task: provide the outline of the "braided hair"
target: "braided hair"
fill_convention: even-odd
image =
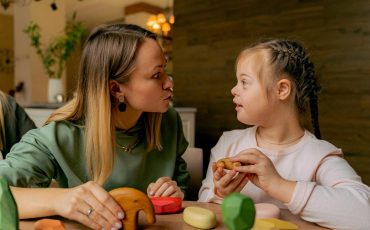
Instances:
[[[320,87],[315,74],[314,64],[311,61],[308,54],[301,44],[295,41],[274,39],[254,45],[252,48],[259,48],[268,50],[272,67],[275,72],[280,74],[285,73],[291,78],[293,85],[294,100],[298,111],[300,114],[304,114],[309,103],[311,115],[311,121],[315,136],[320,139],[321,137],[318,118],[318,94],[320,90]]]

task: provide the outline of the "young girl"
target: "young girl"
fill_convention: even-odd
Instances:
[[[360,178],[346,161],[342,157],[342,151],[326,141],[320,139],[320,132],[318,122],[318,115],[317,96],[319,89],[313,65],[303,47],[296,42],[285,40],[271,40],[253,46],[242,51],[238,57],[236,66],[237,84],[231,91],[236,108],[238,120],[242,123],[255,126],[250,128],[225,132],[212,150],[211,158],[206,178],[203,183],[199,193],[199,201],[221,203],[224,197],[232,192],[240,192],[250,197],[257,203],[266,202],[275,204],[282,208],[288,208],[293,214],[300,215],[303,219],[326,227],[340,229],[370,229],[370,188],[362,183]],[[224,171],[222,167],[217,168],[215,161],[225,157],[230,157],[233,162],[239,162],[243,165],[229,171]],[[300,119],[309,105],[315,135],[304,129],[300,123]]]

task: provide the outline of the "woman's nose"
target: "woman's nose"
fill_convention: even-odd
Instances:
[[[164,89],[168,89],[172,92],[173,91],[174,83],[172,76],[167,75],[167,78],[164,84],[164,88],[163,86]]]

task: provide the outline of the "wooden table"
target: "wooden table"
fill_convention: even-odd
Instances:
[[[157,230],[172,229],[177,230],[198,229],[192,227],[184,222],[182,218],[182,213],[166,215],[156,215],[156,222],[154,225],[150,225],[146,224],[145,214],[142,211],[139,220],[139,229],[146,229]],[[225,229],[227,228],[223,225],[220,205],[211,203],[201,203],[193,201],[183,201],[183,208],[190,206],[196,206],[206,208],[211,210],[215,212],[217,220],[217,226],[213,229]],[[317,225],[307,222],[292,214],[287,210],[281,210],[281,219],[290,221],[298,225],[298,228],[306,230],[327,229]],[[62,220],[65,225],[67,230],[79,230],[88,229],[88,228],[76,222],[64,219]],[[34,230],[33,225],[36,220],[20,220],[20,230]]]

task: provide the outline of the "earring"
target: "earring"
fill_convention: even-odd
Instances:
[[[119,99],[118,109],[120,112],[124,112],[126,109],[126,104],[124,103],[125,99],[124,101],[124,96],[120,96]]]

